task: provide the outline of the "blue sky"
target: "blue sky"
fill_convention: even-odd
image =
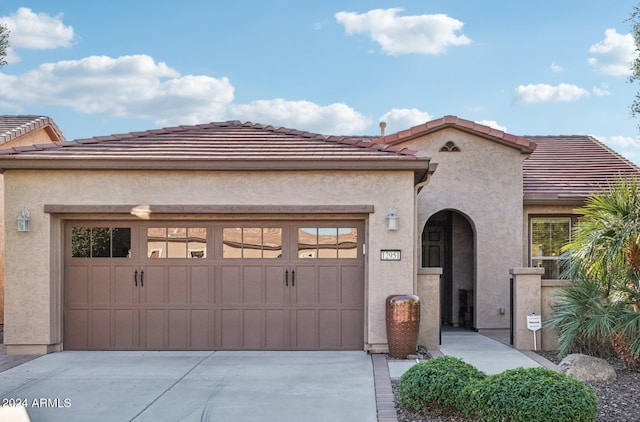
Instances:
[[[637,1],[540,0],[535,2],[485,0],[433,1],[424,0],[366,1],[239,0],[233,1],[190,0],[84,1],[0,1],[0,19],[11,28],[9,64],[0,69],[0,114],[34,114],[52,116],[68,140],[175,125],[230,120],[250,121],[328,134],[377,135],[381,119],[387,122],[387,134],[449,114],[486,124],[516,135],[592,135],[640,165],[639,119],[631,117],[629,107],[640,85],[628,83],[630,64],[636,54],[627,19]]]

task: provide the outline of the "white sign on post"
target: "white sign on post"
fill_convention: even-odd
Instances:
[[[537,315],[533,314],[531,315],[527,315],[527,328],[532,331],[533,331],[533,339],[534,351],[537,350],[536,337],[536,332],[542,328],[542,320],[540,315]]]

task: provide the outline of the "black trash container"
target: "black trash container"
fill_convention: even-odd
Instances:
[[[388,346],[390,355],[395,358],[402,359],[406,359],[407,356],[416,352],[419,329],[420,317],[420,304],[419,297],[415,295],[389,295],[386,300],[386,325]]]

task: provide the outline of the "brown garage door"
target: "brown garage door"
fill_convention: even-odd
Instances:
[[[360,350],[364,347],[363,335],[364,295],[363,224],[357,221],[235,222],[116,222],[110,223],[70,222],[66,225],[64,341],[64,349],[87,350]]]

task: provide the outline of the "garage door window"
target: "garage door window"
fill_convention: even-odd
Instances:
[[[282,229],[271,227],[229,227],[223,229],[223,258],[282,258]]]
[[[147,229],[147,257],[152,258],[205,258],[207,251],[207,229],[199,227],[155,227]]]
[[[317,227],[298,228],[298,258],[327,258],[331,259],[353,258],[357,258],[357,228]]]
[[[72,229],[71,254],[73,258],[126,258],[130,257],[131,247],[131,229],[120,227],[75,227]]]

